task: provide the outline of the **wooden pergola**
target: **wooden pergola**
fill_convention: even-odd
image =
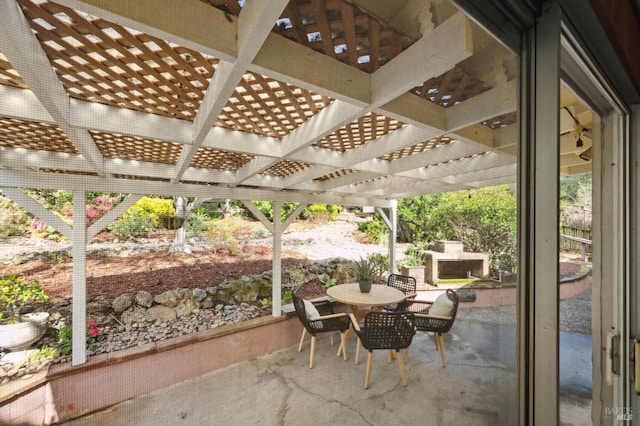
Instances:
[[[0,3],[0,186],[2,193],[25,207],[70,238],[74,244],[74,330],[83,330],[85,313],[85,242],[145,194],[241,200],[253,211],[251,200],[275,201],[276,220],[268,225],[274,236],[274,296],[279,285],[279,239],[282,231],[308,202],[377,207],[394,231],[396,199],[514,182],[516,174],[517,57],[445,0],[261,0],[133,0],[8,0]],[[566,88],[562,97],[563,116],[561,168],[565,174],[590,171],[590,162],[575,145],[578,137],[590,144],[591,112]],[[24,194],[19,188],[65,189],[74,191],[74,227],[69,226]],[[87,230],[83,223],[86,191],[130,193],[131,197]],[[281,202],[301,202],[301,208],[286,222],[279,216]],[[84,363],[83,333],[77,331],[73,349],[74,364]],[[279,289],[273,303],[274,315],[280,312]]]

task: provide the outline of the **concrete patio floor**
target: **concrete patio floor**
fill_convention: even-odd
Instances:
[[[496,344],[489,350],[480,346],[470,335],[478,336],[477,330],[462,320],[457,321],[451,333],[444,336],[447,355],[447,368],[443,368],[431,334],[418,333],[414,338],[406,368],[408,379],[408,387],[402,387],[397,363],[387,364],[385,351],[375,351],[369,389],[363,389],[366,364],[366,351],[361,353],[360,364],[354,365],[355,337],[351,338],[347,348],[348,362],[336,356],[337,346],[330,346],[328,335],[318,338],[314,369],[308,369],[309,343],[307,339],[301,353],[297,353],[297,345],[245,362],[240,363],[114,406],[67,423],[73,425],[319,425],[335,424],[356,425],[508,425],[517,423],[516,376],[513,367],[500,359],[510,352],[509,345]],[[561,406],[561,425],[591,425],[591,401],[584,389],[563,388]],[[502,339],[501,333],[511,334],[507,328],[498,333],[486,334],[485,339]]]

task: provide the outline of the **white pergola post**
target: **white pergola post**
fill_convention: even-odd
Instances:
[[[281,316],[281,298],[282,278],[281,255],[281,244],[282,226],[281,213],[282,203],[278,201],[273,203],[273,238],[272,281],[272,316],[277,317]]]
[[[86,351],[86,250],[86,205],[85,199],[86,195],[85,191],[77,190],[73,192],[73,217],[72,244],[73,266],[72,301],[72,365],[79,365],[85,363],[87,358]]]
[[[390,265],[389,269],[390,273],[397,273],[396,256],[397,225],[397,200],[390,200],[389,212],[388,216],[385,211],[380,207],[376,207],[376,210],[389,230],[388,253]]]
[[[299,215],[303,211],[307,204],[301,203],[287,218],[283,223],[281,216],[282,204],[280,201],[273,202],[273,222],[270,222],[258,208],[250,201],[244,202],[244,204],[252,213],[255,217],[263,223],[272,234],[273,238],[272,259],[272,314],[275,318],[281,316],[281,301],[282,279],[281,254],[281,247],[282,243],[281,238],[282,234]]]

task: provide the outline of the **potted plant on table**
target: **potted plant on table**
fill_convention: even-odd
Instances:
[[[352,261],[351,268],[359,282],[360,291],[366,293],[370,292],[373,278],[375,274],[375,267],[373,263],[368,259],[359,258],[361,259],[358,261]]]
[[[3,310],[0,314],[0,347],[13,351],[24,350],[43,336],[46,331],[49,317],[49,313],[45,312],[22,313],[25,304],[37,302],[45,302],[50,298],[41,287],[37,280],[26,281],[23,276],[15,275],[5,275],[0,280],[0,305]]]

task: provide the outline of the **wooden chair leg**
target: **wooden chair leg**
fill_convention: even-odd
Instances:
[[[332,332],[330,332],[330,342],[331,346],[334,346],[334,333]]]
[[[407,379],[401,354],[398,351],[396,354],[396,358],[397,358],[402,382],[403,386],[407,386]]]
[[[299,346],[298,348],[298,352],[300,352],[302,348],[302,347],[306,332],[306,328],[303,328],[302,334],[300,340]]]
[[[340,335],[341,342],[340,345],[341,349],[342,347],[342,352],[344,360],[346,361],[347,359],[346,350],[346,346],[345,333],[341,332]],[[341,351],[339,348],[338,352],[338,356],[339,356]]]
[[[392,350],[388,349],[387,352],[387,361],[389,365],[391,363],[393,358],[393,354]]]
[[[442,334],[438,333],[437,335],[439,342],[439,348],[441,356],[443,367],[444,368],[446,368],[446,359],[445,352],[444,343],[443,339]]]
[[[368,354],[366,370],[365,377],[365,389],[368,389],[370,376],[371,369],[372,359],[373,354],[372,351],[369,351]]]
[[[313,367],[314,355],[315,350],[316,338],[313,334],[311,338],[310,357],[309,367],[310,369]]]
[[[360,353],[361,343],[358,337],[356,349],[355,364],[359,364],[359,357]]]
[[[434,336],[435,344],[437,351],[439,348],[439,344],[438,333],[436,332],[434,332]]]

